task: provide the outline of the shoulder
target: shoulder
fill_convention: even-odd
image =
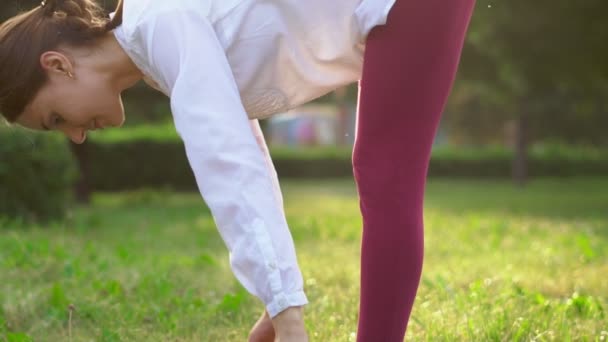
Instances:
[[[211,0],[172,0],[168,1],[164,0],[124,0],[123,5],[123,15],[122,30],[128,37],[135,38],[136,35],[141,32],[143,27],[152,23],[160,16],[164,14],[194,13],[195,12],[199,15],[206,16],[211,9]]]

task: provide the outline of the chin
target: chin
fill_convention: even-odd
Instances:
[[[125,121],[125,116],[123,111],[121,114],[115,115],[110,119],[112,120],[108,120],[111,127],[122,127]]]
[[[126,114],[125,116],[124,108],[121,103],[120,120],[119,126],[117,127],[121,127],[124,123],[126,119]]]
[[[122,116],[118,123],[115,125],[113,126],[116,127],[122,127],[125,121],[125,117],[123,116]]]

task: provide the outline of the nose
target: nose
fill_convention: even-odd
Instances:
[[[86,139],[86,129],[78,127],[75,127],[71,128],[66,128],[63,133],[75,143],[78,144],[83,144]]]

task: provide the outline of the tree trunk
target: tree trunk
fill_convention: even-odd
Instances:
[[[91,192],[88,180],[89,168],[87,153],[86,153],[88,142],[85,141],[83,144],[76,144],[70,141],[70,146],[71,150],[77,161],[78,166],[79,170],[79,177],[77,183],[75,184],[74,191],[77,202],[83,204],[89,204]]]
[[[514,151],[515,153],[512,166],[512,176],[515,184],[522,187],[526,184],[528,176],[528,159],[527,152],[528,142],[527,138],[528,124],[528,115],[524,110],[521,115],[517,119],[515,125],[515,142]]]

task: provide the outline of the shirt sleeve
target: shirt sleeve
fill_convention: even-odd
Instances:
[[[237,85],[223,48],[210,22],[196,8],[165,10],[148,18],[143,15],[138,25],[143,51],[153,73],[170,93],[172,114],[177,131],[184,143],[187,156],[201,194],[211,211],[219,232],[229,251],[231,269],[244,288],[264,302],[271,318],[288,307],[306,305],[308,301],[303,289],[303,282],[296,255],[293,240],[286,221],[278,179],[257,120],[249,120],[241,101]]]
[[[258,146],[263,153],[266,165],[268,171],[271,176],[271,180],[273,185],[273,191],[278,201],[279,206],[283,211],[283,199],[277,172],[272,161],[269,149],[266,143],[265,138],[258,119],[250,120],[250,125]]]

